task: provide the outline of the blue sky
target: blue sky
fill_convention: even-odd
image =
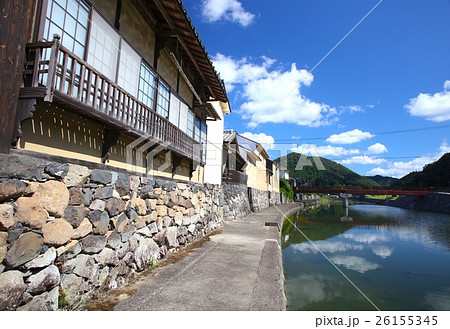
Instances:
[[[264,144],[272,159],[291,151],[322,156],[339,162],[362,175],[380,174],[388,176],[401,177],[414,170],[421,170],[425,164],[436,160],[450,148],[450,0],[201,0],[184,0],[184,5],[217,70],[225,81],[232,111],[225,119],[225,126]]]

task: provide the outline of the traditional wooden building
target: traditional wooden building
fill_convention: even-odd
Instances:
[[[17,100],[15,117],[4,120],[14,125],[14,132],[2,132],[2,138],[9,139],[12,147],[29,154],[43,154],[106,164],[131,170],[179,179],[203,182],[203,170],[205,165],[208,134],[207,120],[221,120],[230,110],[225,87],[214,67],[180,0],[37,0],[24,2],[24,11],[31,15],[18,33],[22,33],[22,58],[16,69],[24,74],[17,74],[21,81],[17,95],[12,91],[8,95]],[[4,104],[0,104],[0,115],[12,110]],[[13,38],[2,33],[2,38]]]
[[[223,164],[223,180],[230,182],[245,184],[250,188],[256,189],[262,191],[279,192],[279,168],[278,164],[269,159],[269,156],[263,146],[259,143],[249,139],[232,130],[226,130],[224,133],[224,159],[226,159]]]

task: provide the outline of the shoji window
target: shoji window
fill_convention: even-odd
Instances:
[[[194,138],[194,113],[190,110],[188,111],[187,120],[187,134],[190,136],[188,137]]]
[[[95,11],[93,11],[91,28],[89,50],[88,58],[87,62],[112,81],[116,81],[116,72],[118,61],[120,35]]]
[[[156,78],[154,74],[150,68],[146,63],[142,62],[141,66],[139,84],[139,88],[138,99],[144,104],[151,109],[155,108],[154,107],[155,87],[156,82]]]
[[[117,84],[123,88],[129,93],[137,98],[138,92],[138,87],[140,72],[141,62],[141,58],[139,54],[123,39],[122,39],[120,43],[120,59]]]
[[[170,94],[170,104],[169,117],[169,121],[175,125],[175,126],[179,127],[180,111],[181,102],[179,98],[174,94]]]
[[[170,90],[169,88],[163,81],[159,80],[158,83],[158,90],[157,109],[157,113],[166,118],[168,117],[169,110],[170,96]]]
[[[83,60],[85,50],[89,12],[89,7],[81,1],[77,0],[49,0],[48,3],[44,29],[43,39],[49,41],[53,40],[53,34],[58,34],[61,38],[61,44]]]
[[[189,109],[187,105],[185,103],[181,102],[180,106],[179,127],[181,130],[187,134],[188,134],[188,117]]]

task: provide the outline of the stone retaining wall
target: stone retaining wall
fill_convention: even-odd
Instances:
[[[115,288],[123,284],[127,276],[134,272],[144,270],[168,254],[202,237],[218,227],[224,221],[246,216],[251,212],[246,186],[229,184],[218,186],[179,182],[135,176],[125,173],[102,169],[89,169],[86,165],[64,164],[18,155],[0,155],[0,310],[57,310],[58,303],[72,307],[102,291]],[[268,197],[262,202],[257,201],[260,207],[268,206]]]
[[[402,196],[395,200],[388,200],[385,205],[408,209],[412,209],[422,211],[442,213],[450,214],[450,193],[430,193],[425,196]]]

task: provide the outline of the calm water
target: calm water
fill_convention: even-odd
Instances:
[[[351,205],[346,215],[340,203],[333,204],[292,216],[283,224],[283,259],[286,282],[285,286],[289,310],[375,310],[374,306],[326,259],[331,260],[380,310],[450,310],[450,216],[374,205]],[[313,241],[313,245],[305,236]]]

